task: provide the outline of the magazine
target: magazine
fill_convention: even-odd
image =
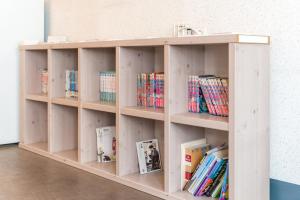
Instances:
[[[157,139],[154,139],[145,141],[138,142],[136,143],[138,159],[139,164],[140,174],[144,174],[156,171],[161,170],[161,163],[159,151],[158,141]]]
[[[111,162],[116,160],[116,131],[114,126],[108,126],[106,127],[97,128],[96,130],[97,138],[97,162]]]

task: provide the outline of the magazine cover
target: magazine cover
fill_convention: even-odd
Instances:
[[[136,144],[137,148],[138,160],[139,164],[140,174],[144,174],[160,170],[161,168],[161,162],[160,157],[158,144],[158,140],[156,139],[152,139],[154,140],[150,140],[138,142]]]
[[[97,161],[100,162],[111,162],[116,160],[116,140],[115,127],[113,126],[108,126],[106,127],[97,128],[96,130],[97,138]]]

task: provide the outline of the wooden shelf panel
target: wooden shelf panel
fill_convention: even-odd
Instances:
[[[217,200],[217,199],[210,197],[203,196],[199,197],[196,197],[189,193],[185,191],[181,191],[173,193],[170,196],[179,200]]]
[[[216,116],[205,113],[190,113],[189,112],[185,113],[175,114],[171,116],[171,122],[188,125],[195,126],[220,130],[228,131],[228,117],[224,117]]]
[[[82,106],[83,108],[88,109],[100,111],[107,112],[116,113],[116,105],[111,103],[99,102],[86,102],[88,103],[83,103]]]
[[[55,153],[54,154],[65,159],[73,161],[78,161],[78,150],[76,149],[72,149],[74,150],[68,150]]]
[[[164,172],[160,171],[158,172],[154,172],[147,174],[142,175],[138,173],[136,173],[124,176],[123,178],[127,180],[143,186],[150,187],[156,190],[163,192],[164,190]]]
[[[164,121],[164,109],[157,109],[153,108],[139,107],[135,106],[133,107],[126,107],[121,109],[121,114],[126,115],[143,118],[156,120],[163,121]]]
[[[51,102],[54,104],[69,106],[73,107],[77,107],[79,106],[79,102],[77,98],[69,98],[65,97],[62,97],[58,98],[53,98]]]
[[[105,172],[111,174],[116,175],[116,162],[100,163],[96,161],[92,161],[94,162],[89,162],[84,164],[89,167],[94,168],[102,172]]]
[[[48,102],[48,98],[47,94],[28,94],[27,96],[26,94],[26,99],[29,100],[44,102]]]
[[[37,149],[44,151],[48,151],[48,143],[46,142],[37,142],[39,143],[27,144],[27,146]]]

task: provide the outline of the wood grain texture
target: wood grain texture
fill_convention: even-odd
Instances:
[[[62,50],[52,50],[52,76],[51,80],[52,88],[52,97],[65,97],[65,86],[66,70],[71,70],[73,69],[78,70],[78,49],[64,49]]]
[[[234,34],[223,36],[205,36],[189,38],[163,38],[138,40],[91,42],[21,46],[21,82],[26,83],[27,78],[24,67],[31,63],[43,63],[46,59],[49,75],[49,90],[48,97],[40,96],[39,92],[27,94],[25,84],[20,84],[20,107],[21,147],[78,168],[165,199],[195,199],[190,195],[180,191],[180,144],[197,139],[206,138],[208,143],[214,146],[229,142],[230,176],[230,200],[244,200],[253,199],[262,200],[269,199],[268,189],[269,161],[269,59],[269,45],[251,44],[255,39],[259,43],[270,38],[266,37],[250,37]],[[187,113],[187,75],[212,74],[229,78],[229,90],[230,116],[227,118],[195,113]],[[136,107],[136,74],[143,72],[155,72],[165,72],[165,108],[156,110]],[[117,163],[106,165],[95,163],[95,128],[103,125],[116,125],[117,151]],[[138,164],[136,152],[136,141],[158,138],[163,170],[157,174],[139,175]],[[96,99],[98,94],[97,81],[93,74],[103,69],[108,70],[116,69],[116,105],[101,104]],[[65,70],[75,67],[79,72],[79,98],[74,100],[64,98],[64,92]],[[249,184],[253,186],[253,193],[247,196]],[[25,53],[28,51],[40,52],[33,55]],[[199,200],[207,200],[212,198],[200,197]],[[49,152],[45,151],[47,144]],[[38,116],[32,114],[37,111]]]
[[[230,47],[230,88],[230,106],[229,127],[230,137],[229,141],[230,157],[230,198],[247,200],[254,199],[260,200],[269,199],[269,77],[269,46],[238,44],[231,44]],[[252,185],[251,189],[251,193],[249,193],[249,185]]]
[[[81,77],[82,85],[81,83],[82,101],[85,102],[91,102],[100,101],[100,83],[99,85],[100,80],[98,74],[102,71],[115,71],[116,67],[115,48],[98,48],[88,49],[84,48],[79,50],[80,58],[81,73]]]
[[[81,153],[81,162],[85,163],[88,162],[95,161],[97,158],[97,146],[96,128],[98,128],[106,126],[115,126],[116,122],[115,114],[111,113],[102,112],[84,109],[82,111],[82,115],[80,123],[81,125],[81,132],[80,137],[81,145],[79,150]]]
[[[52,148],[51,148],[53,152],[59,152],[61,151],[77,149],[78,145],[78,110],[77,108],[69,107],[58,105],[52,105],[52,114],[51,116],[52,120],[52,125],[51,123],[52,129],[52,142],[51,144]]]
[[[48,139],[48,132],[47,134],[48,127],[47,129],[48,124],[47,105],[47,103],[33,101],[27,100],[25,103],[25,115],[26,115],[25,119],[25,123],[24,132],[26,133],[24,136],[24,143],[26,144],[30,144],[40,142],[46,142]]]

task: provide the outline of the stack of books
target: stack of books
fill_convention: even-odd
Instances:
[[[115,103],[116,99],[116,73],[113,71],[102,71],[104,72],[99,72],[99,76],[100,92],[100,100],[101,102],[110,103]]]
[[[164,106],[164,74],[162,73],[142,73],[137,75],[137,105],[146,107],[163,108]]]
[[[207,76],[188,76],[188,111],[196,113],[208,112],[209,114],[221,116],[228,116],[229,113],[228,108],[228,78],[222,78],[214,76],[209,75]]]
[[[205,156],[204,156],[194,172],[191,179],[187,182],[183,189],[195,196],[205,196],[209,197],[218,198],[219,200],[223,200],[228,199],[228,149],[226,145],[222,145],[214,148],[206,152]]]
[[[47,69],[43,69],[42,71],[41,69],[41,93],[43,94],[47,94],[48,92],[48,71]]]
[[[66,81],[65,90],[65,94],[67,98],[77,98],[78,96],[78,72],[74,70],[66,70]]]

